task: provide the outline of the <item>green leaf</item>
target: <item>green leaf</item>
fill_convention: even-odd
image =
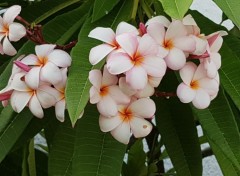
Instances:
[[[81,120],[77,122],[73,129],[69,121],[62,123],[57,130],[55,135],[53,139],[53,143],[51,149],[49,153],[49,175],[81,175],[88,176],[92,175],[99,176],[103,175],[110,176],[115,176],[120,175],[121,168],[124,154],[126,149],[125,145],[121,144],[114,139],[112,137],[109,133],[104,133],[100,131],[98,123],[98,117],[99,115],[95,105],[88,105],[85,110],[84,115]]]
[[[218,146],[222,153],[228,159],[239,169],[240,169],[240,152],[239,148],[240,144],[240,137],[238,128],[235,119],[228,102],[224,95],[222,90],[220,90],[217,98],[211,102],[210,108],[202,110],[198,110],[194,108],[193,109],[200,122],[204,132],[205,136],[211,140],[214,144]]]
[[[110,0],[112,1],[106,0],[95,0],[93,10],[92,22],[94,22],[98,20],[109,13],[110,13],[110,12],[116,5],[119,1],[120,0]]]
[[[192,0],[159,0],[162,4],[164,11],[171,17],[175,19],[182,19],[192,3]]]
[[[19,137],[23,132],[33,116],[29,110],[27,109],[25,109],[19,114],[8,124],[6,128],[0,136],[0,149],[1,147],[0,154],[0,161],[2,161],[11,149]]]
[[[89,71],[93,69],[99,69],[103,66],[103,62],[93,67],[89,62],[89,53],[90,49],[97,45],[101,43],[101,42],[95,40],[88,37],[89,32],[93,29],[98,26],[102,26],[115,28],[119,22],[123,21],[127,21],[131,19],[131,14],[133,7],[133,2],[126,0],[118,6],[116,6],[112,12],[100,20],[92,24],[90,16],[86,21],[81,30],[78,37],[78,41],[77,45],[73,48],[71,53],[72,59],[72,66],[70,67],[66,89],[66,100],[68,105],[68,109],[72,124],[75,124],[81,113],[84,109],[89,99],[89,90],[91,86],[88,80]]]
[[[191,175],[198,176],[202,176],[202,162],[201,151],[193,115],[190,107],[186,104],[181,103],[177,97],[172,97],[168,99],[160,97],[154,97],[155,102],[157,107],[156,114],[156,119],[157,125],[168,154],[178,175],[191,176]],[[168,89],[176,90],[178,83],[177,79],[174,73],[169,72],[162,81],[160,89],[162,91],[172,91]]]
[[[240,13],[239,9],[240,7],[240,1],[236,0],[214,0],[214,1],[228,17],[230,19],[238,26],[239,29],[240,27],[240,17],[239,19]]]

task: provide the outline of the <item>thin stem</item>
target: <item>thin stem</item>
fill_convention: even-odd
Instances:
[[[60,49],[65,50],[72,48],[76,45],[77,41],[78,40],[75,40],[73,41],[68,44],[62,46],[58,45],[57,44],[56,49]]]
[[[154,95],[157,97],[176,97],[177,96],[175,92],[165,92],[155,91]]]
[[[30,26],[30,22],[29,24],[25,19],[20,16],[17,16],[16,19],[23,23],[27,26],[29,27]]]

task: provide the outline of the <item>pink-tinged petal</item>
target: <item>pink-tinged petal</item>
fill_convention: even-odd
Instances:
[[[51,91],[54,91],[52,90],[48,90],[51,89],[55,89],[49,86],[44,86],[46,87],[40,87],[36,92],[37,97],[40,103],[43,108],[48,108],[55,105],[56,101],[57,101],[54,95],[50,94]]]
[[[153,87],[148,83],[144,89],[140,91],[137,92],[135,96],[138,98],[145,98],[149,97],[153,95],[155,91],[154,87]]]
[[[3,108],[4,107],[8,106],[9,101],[7,100],[3,100],[2,103]]]
[[[157,16],[155,17],[154,17],[148,20],[146,24],[146,26],[148,26],[153,23],[159,23],[166,27],[169,27],[170,23],[170,21],[164,16]]]
[[[158,87],[163,77],[156,77],[148,76],[148,83],[153,87]]]
[[[54,84],[58,84],[61,80],[62,82],[62,74],[59,68],[54,64],[50,62],[49,62],[44,66],[43,66],[40,72],[40,79],[43,81],[50,83],[54,85]]]
[[[97,27],[91,31],[88,36],[89,37],[105,42],[109,44],[114,45],[115,43],[115,35],[114,31],[111,28]]]
[[[131,70],[126,73],[126,81],[133,89],[140,90],[144,89],[144,88],[147,84],[148,80],[147,73],[144,68],[143,68],[139,66],[136,66],[131,69]]]
[[[190,88],[190,87],[183,83],[182,83],[178,86],[177,91],[177,95],[181,102],[185,103],[189,103],[190,102],[194,100],[192,99],[194,99],[196,95],[196,91]]]
[[[33,54],[30,54],[28,55],[21,60],[21,62],[27,65],[31,65],[29,66],[33,65],[31,66],[39,65],[39,61],[37,56]]]
[[[62,100],[56,103],[55,106],[55,111],[56,117],[60,122],[64,122],[65,118],[65,110],[66,104],[65,99],[62,99]]]
[[[99,125],[102,132],[107,132],[111,131],[121,124],[122,122],[121,116],[120,118],[118,115],[110,118],[105,117],[101,115],[100,114],[99,121]]]
[[[67,79],[67,74],[68,68],[63,68],[61,69],[62,77],[62,81],[57,84],[54,85],[55,88],[59,91],[63,92],[63,90],[65,90],[66,83]]]
[[[133,57],[135,54],[137,50],[138,44],[138,40],[136,35],[134,35],[127,33],[123,33],[125,34],[118,35],[116,38],[116,40],[124,51],[130,56]]]
[[[197,26],[197,24],[194,19],[191,15],[192,14],[189,14],[185,16],[182,20],[183,24],[186,25],[192,25]]]
[[[32,68],[18,60],[14,61],[13,63],[22,70],[26,72],[29,72],[31,69]]]
[[[185,27],[182,23],[181,21],[177,20],[175,21],[173,21],[168,28],[166,34],[165,40],[169,40],[174,39],[180,37],[186,36],[187,35],[187,31]]]
[[[212,61],[213,61],[216,66],[216,67],[218,70],[221,66],[221,55],[218,53],[210,53],[210,57]]]
[[[194,39],[188,36],[182,36],[184,37],[179,37],[174,40],[173,42],[175,47],[180,49],[185,52],[189,52],[190,53],[195,51],[196,47],[196,43]]]
[[[210,94],[210,99],[211,101],[217,97],[218,93],[219,92],[215,92],[215,94],[211,95]]]
[[[26,35],[26,29],[22,24],[18,23],[13,23],[9,25],[9,40],[12,41],[18,41],[23,37]]]
[[[146,70],[147,74],[154,77],[163,77],[165,75],[167,67],[166,64],[164,60],[158,57],[154,56],[147,56],[149,57],[145,57],[142,63],[142,67]]]
[[[126,81],[126,78],[125,77],[121,77],[120,79],[119,77],[119,86],[122,92],[130,97],[137,93],[137,90],[133,89]]]
[[[133,117],[130,122],[130,127],[133,134],[136,138],[144,137],[148,135],[151,132],[152,128],[152,124],[146,120],[141,118],[135,117]]]
[[[9,7],[5,13],[4,12],[3,18],[3,22],[5,25],[10,24],[13,22],[16,17],[20,12],[21,10],[21,6],[17,5],[12,5],[14,6]]]
[[[119,52],[121,53],[116,53],[112,54],[108,57],[107,66],[108,71],[112,74],[114,74],[114,75],[123,73],[129,70],[134,66],[131,59],[128,55],[129,54],[123,53]]]
[[[191,37],[195,40],[196,44],[196,48],[194,52],[191,54],[197,55],[201,55],[205,53],[207,49],[207,40],[202,38],[197,37],[192,35]]]
[[[131,136],[130,125],[129,123],[125,123],[123,122],[114,129],[111,132],[112,135],[115,139],[124,144],[128,144]]]
[[[201,89],[199,89],[198,91],[197,89],[196,95],[192,102],[195,107],[199,109],[203,109],[207,108],[210,104],[210,97],[208,93]]]
[[[30,87],[32,89],[37,89],[39,86],[40,77],[40,73],[41,67],[33,67],[25,76],[25,81],[28,87]]]
[[[152,118],[154,115],[156,110],[156,106],[153,100],[152,100],[148,98],[142,98],[140,99],[139,99],[130,104],[131,105],[127,108],[133,113],[134,116],[145,118]]]
[[[3,45],[2,43],[3,48],[3,52],[8,55],[11,56],[15,55],[17,52],[16,50],[10,42],[6,36],[3,40]]]
[[[52,51],[48,56],[48,61],[49,61],[55,64],[56,66],[61,67],[69,67],[71,65],[71,61],[72,61],[71,57],[68,53],[64,51],[59,49],[56,49]]]
[[[57,45],[49,44],[44,44],[40,45],[36,45],[35,47],[36,55],[40,58],[46,58],[48,55],[49,54],[53,51],[56,46]]]
[[[97,89],[100,90],[102,83],[102,74],[100,70],[98,70],[94,69],[96,70],[91,70],[89,73],[89,80],[92,85]]]
[[[11,95],[13,91],[14,90],[8,90],[10,91],[6,91],[0,94],[0,101],[4,101],[10,99]]]
[[[120,22],[117,27],[116,31],[116,35],[119,35],[125,33],[129,33],[133,34],[138,35],[139,33],[136,27],[132,25],[125,22]]]
[[[118,111],[116,102],[109,96],[105,96],[100,100],[101,101],[97,103],[97,106],[99,113],[106,117],[112,117],[117,115]]]
[[[193,77],[193,80],[199,80],[203,78],[207,77],[207,72],[204,66],[204,63],[200,63],[197,68]]]
[[[154,23],[150,24],[147,28],[147,33],[158,43],[156,44],[162,45],[164,43],[165,33],[166,33],[165,29],[163,25],[159,23]]]
[[[29,101],[33,94],[32,92],[27,92],[13,91],[12,95],[11,96],[11,105],[14,111],[17,111],[15,112],[20,113],[22,111]]]
[[[218,84],[217,80],[208,78],[204,78],[202,79],[201,79],[197,82],[199,83],[199,87],[200,87],[210,95],[212,95],[216,93],[217,91],[218,93],[219,87],[219,82]]]
[[[40,90],[47,93],[48,94],[55,100],[51,102],[53,102],[57,102],[63,99],[64,97],[65,99],[65,97],[64,93],[63,93],[52,87],[51,88],[51,84],[47,84],[42,82],[40,82],[40,86],[39,86],[38,90]],[[55,103],[53,103],[54,106]],[[41,101],[40,102],[41,104]]]
[[[20,91],[31,91],[31,90],[24,81],[24,79],[23,79],[25,75],[25,73],[18,73],[13,76],[13,81],[12,79],[11,85],[10,87],[15,90]]]
[[[95,104],[99,102],[101,99],[101,97],[98,90],[93,86],[92,86],[89,91],[90,97],[90,102],[91,104]]]
[[[207,72],[207,76],[210,78],[215,78],[215,77],[217,74],[217,69],[215,63],[211,60],[207,61],[209,60],[205,60],[204,62],[204,66]]]
[[[139,43],[137,50],[137,53],[141,56],[156,55],[158,52],[158,46],[151,36],[147,34],[144,35],[140,38]]]
[[[33,115],[39,118],[43,118],[44,116],[43,110],[39,101],[36,95],[33,95],[29,102],[29,107],[30,111],[34,114]]]
[[[169,54],[164,58],[166,59],[164,59],[168,67],[173,70],[178,70],[182,68],[184,66],[186,62],[186,57],[182,50],[181,50],[177,48],[172,48],[169,52]]]
[[[158,50],[157,56],[161,58],[164,58],[168,55],[169,51],[168,49],[161,46],[160,47],[159,45]]]
[[[110,86],[109,89],[109,93],[113,99],[117,104],[128,104],[130,102],[130,98],[122,92],[120,88],[118,87],[120,86],[114,85],[112,86]]]
[[[118,77],[109,73],[109,72],[106,65],[104,67],[102,81],[102,85],[105,86],[116,85],[118,81]]]
[[[92,65],[95,65],[105,58],[109,53],[113,51],[116,47],[106,44],[103,44],[99,45],[95,47],[93,47],[90,51],[89,56],[89,60]]]
[[[179,72],[181,78],[186,85],[190,85],[190,84],[193,79],[194,74],[197,68],[197,65],[195,63],[191,62],[187,62],[185,65]]]

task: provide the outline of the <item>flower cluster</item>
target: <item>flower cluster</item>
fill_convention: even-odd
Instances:
[[[162,16],[158,16],[148,20],[146,24],[140,23],[139,29],[125,22],[121,22],[117,27],[115,32],[110,28],[97,27],[89,33],[89,37],[102,41],[103,43],[92,48],[89,55],[90,64],[94,65],[106,58],[106,64],[103,70],[92,70],[89,75],[89,79],[93,86],[90,88],[90,102],[97,105],[100,116],[99,121],[101,130],[105,132],[111,132],[112,136],[121,142],[127,144],[132,134],[136,137],[144,137],[150,133],[152,126],[149,120],[154,117],[156,107],[154,103],[149,97],[153,95],[156,87],[158,87],[167,69],[179,72],[183,82],[177,87],[177,95],[183,103],[187,103],[192,102],[195,107],[201,109],[208,107],[211,100],[215,98],[218,92],[219,82],[218,70],[221,64],[221,57],[218,52],[222,44],[222,36],[227,34],[221,31],[206,36],[201,34],[199,28],[192,17],[189,15],[182,20],[174,20],[171,22],[166,18]],[[194,62],[188,61],[193,59]]]
[[[68,68],[71,64],[71,59],[70,55],[66,52],[59,49],[55,49],[56,45],[48,44],[44,44],[42,45],[37,45],[35,48],[36,55],[34,54],[30,54],[26,56],[21,56],[15,61],[12,69],[12,73],[7,86],[2,90],[0,92],[0,99],[3,100],[3,104],[6,105],[9,98],[12,108],[18,113],[22,111],[25,106],[28,106],[33,115],[41,119],[44,115],[43,108],[47,108],[55,106],[55,111],[57,119],[62,122],[64,121],[64,112],[66,107],[65,96],[64,94],[67,77],[67,72]]]

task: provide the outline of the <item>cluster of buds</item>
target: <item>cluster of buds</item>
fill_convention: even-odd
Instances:
[[[20,56],[14,63],[12,69],[12,73],[6,87],[0,91],[0,99],[5,107],[9,101],[14,111],[19,113],[27,106],[33,114],[35,116],[43,119],[44,115],[43,109],[55,106],[55,110],[56,116],[59,121],[63,122],[65,118],[66,101],[65,100],[65,87],[66,85],[68,68],[71,64],[71,58],[69,54],[61,49],[56,49],[60,47],[52,44],[44,44],[40,45],[36,45],[35,50],[36,54],[30,54],[26,56]],[[21,10],[21,6],[15,5],[7,9],[6,11],[0,19],[0,40],[1,38],[0,50],[1,54],[14,55],[18,53],[9,41],[17,41],[25,36],[31,39],[28,35],[28,30],[22,24],[14,22],[15,17],[29,26],[28,22],[27,22],[18,15]],[[35,42],[38,40],[32,40]]]
[[[106,64],[103,70],[92,70],[89,75],[89,79],[93,86],[90,88],[90,102],[97,105],[100,116],[99,121],[100,127],[103,132],[110,132],[114,138],[123,143],[127,144],[132,134],[136,137],[144,137],[150,133],[153,125],[149,122],[154,116],[156,108],[155,103],[149,98],[154,94],[156,86],[158,87],[167,70],[179,71],[181,77],[183,81],[178,87],[176,92],[181,102],[186,103],[192,102],[196,108],[203,109],[209,106],[211,100],[215,98],[218,92],[219,86],[219,76],[217,71],[220,67],[221,63],[221,57],[218,52],[222,44],[222,36],[227,34],[222,31],[206,36],[200,33],[200,30],[192,17],[189,15],[182,20],[174,20],[171,22],[166,18],[162,16],[158,16],[148,20],[146,24],[140,23],[139,29],[125,22],[121,22],[117,27],[115,32],[110,28],[97,27],[89,33],[89,37],[102,41],[104,43],[92,48],[89,55],[90,64],[95,65],[106,57]],[[194,62],[189,61],[194,59]]]

